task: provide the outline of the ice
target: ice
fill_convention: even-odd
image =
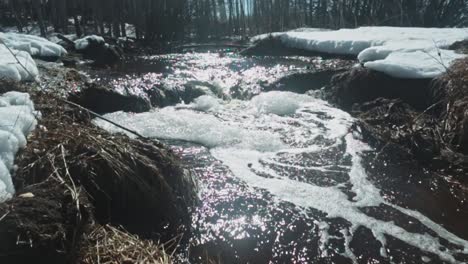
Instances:
[[[103,43],[105,42],[104,38],[99,36],[94,35],[90,35],[82,38],[75,41],[75,48],[78,50],[83,50],[87,48],[90,43],[90,42]]]
[[[9,92],[0,96],[0,100],[3,104],[0,104],[0,202],[3,202],[8,199],[11,198],[14,193],[14,187],[12,181],[10,172],[14,169],[14,158],[19,149],[26,146],[26,139],[29,134],[35,127],[37,123],[33,104],[28,94],[16,92]]]
[[[468,39],[467,28],[437,28],[363,27],[354,29],[342,29],[334,31],[319,31],[315,29],[308,31],[303,29],[299,32],[287,32],[261,35],[253,38],[257,41],[272,36],[280,39],[286,46],[310,51],[341,55],[355,55],[367,67],[396,77],[413,78],[431,78],[444,73],[454,60],[465,56],[445,49],[455,42]]]

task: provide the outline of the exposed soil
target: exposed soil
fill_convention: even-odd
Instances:
[[[362,131],[366,142],[369,142],[379,149],[395,148],[399,149],[398,153],[407,153],[410,159],[418,161],[424,166],[438,174],[452,178],[466,185],[468,181],[466,175],[468,168],[467,144],[468,140],[468,100],[466,60],[462,60],[452,66],[447,73],[435,79],[411,80],[397,79],[378,72],[363,68],[354,68],[346,72],[336,75],[329,86],[325,90],[326,97],[341,107],[350,111],[359,120],[358,125]],[[396,154],[394,158],[401,159],[407,159],[406,155]]]

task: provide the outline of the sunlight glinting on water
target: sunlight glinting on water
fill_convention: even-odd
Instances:
[[[468,242],[456,236],[418,212],[392,204],[382,197],[378,188],[370,182],[362,165],[361,153],[372,150],[359,139],[359,134],[350,130],[354,121],[350,115],[329,105],[325,102],[310,96],[278,91],[261,93],[248,101],[231,99],[223,100],[212,94],[197,98],[192,103],[157,109],[147,113],[135,114],[119,112],[106,115],[109,119],[125,125],[148,137],[187,141],[207,146],[212,156],[226,165],[235,176],[252,188],[259,188],[271,194],[277,202],[288,202],[303,210],[312,208],[326,214],[327,219],[341,218],[349,222],[352,226],[340,229],[343,250],[339,253],[357,263],[350,244],[357,229],[362,226],[368,228],[381,245],[380,256],[387,257],[386,236],[391,236],[419,249],[436,255],[442,260],[453,263],[459,262],[455,256],[458,253],[468,253]],[[183,62],[175,62],[177,71],[159,82],[180,85],[194,80],[214,83],[226,93],[237,83],[255,83],[256,76],[271,76],[284,71],[284,66],[270,68],[254,66],[237,74],[228,65],[233,60],[210,55],[192,55],[196,57]],[[420,222],[437,235],[411,233],[393,222],[387,222],[370,216],[359,209],[366,207],[375,207],[387,205]],[[236,239],[248,237],[249,233],[244,230],[246,218],[229,219],[231,229],[223,230]],[[321,253],[327,255],[330,239],[337,239],[328,232],[330,224],[326,221],[318,221]],[[119,132],[118,128],[97,119],[97,124],[110,131]],[[219,219],[213,230],[220,230],[226,220]],[[249,220],[250,225],[261,225],[261,219]],[[449,247],[441,244],[439,237],[449,241]],[[130,82],[122,85],[138,85],[130,78]],[[247,89],[257,89],[249,85]],[[222,195],[221,189],[217,195]],[[204,56],[200,63],[200,56]]]

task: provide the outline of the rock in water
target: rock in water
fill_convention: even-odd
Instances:
[[[122,50],[116,46],[107,44],[102,37],[94,36],[88,36],[81,39],[75,40],[75,49],[84,56],[85,59],[89,59],[94,61],[96,65],[101,66],[110,66],[116,64],[122,60],[123,54]]]
[[[135,95],[124,95],[107,87],[103,87],[93,83],[88,83],[78,92],[70,93],[69,100],[78,104],[99,114],[109,113],[118,111],[133,112],[143,112],[151,110],[151,105],[149,101],[142,97],[139,97]]]

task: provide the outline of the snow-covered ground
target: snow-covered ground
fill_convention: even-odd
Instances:
[[[0,96],[0,202],[3,202],[13,196],[15,192],[10,172],[15,169],[14,160],[15,155],[19,149],[25,147],[27,142],[26,139],[29,134],[35,127],[37,123],[34,113],[34,106],[28,94],[16,92],[9,92]]]
[[[59,57],[67,53],[67,52],[63,47],[48,40],[44,38],[33,35],[22,34],[14,33],[0,33],[0,39],[10,48],[15,50],[24,51],[28,53],[32,56],[47,57]]]
[[[13,33],[0,33],[0,79],[8,79],[18,81],[32,81],[38,76],[38,70],[36,64],[32,58],[32,56],[46,57],[59,57],[67,53],[64,48],[43,38],[37,36]]]
[[[342,29],[334,31],[308,30],[303,29],[299,32],[292,31],[281,33],[273,33],[273,37],[279,38],[286,46],[310,51],[342,55],[355,55],[364,66],[400,78],[432,78],[445,72],[453,61],[465,56],[445,48],[458,41],[468,39],[468,28],[413,28],[391,27],[363,27],[354,29]],[[255,42],[268,37],[269,33],[254,37]]]

